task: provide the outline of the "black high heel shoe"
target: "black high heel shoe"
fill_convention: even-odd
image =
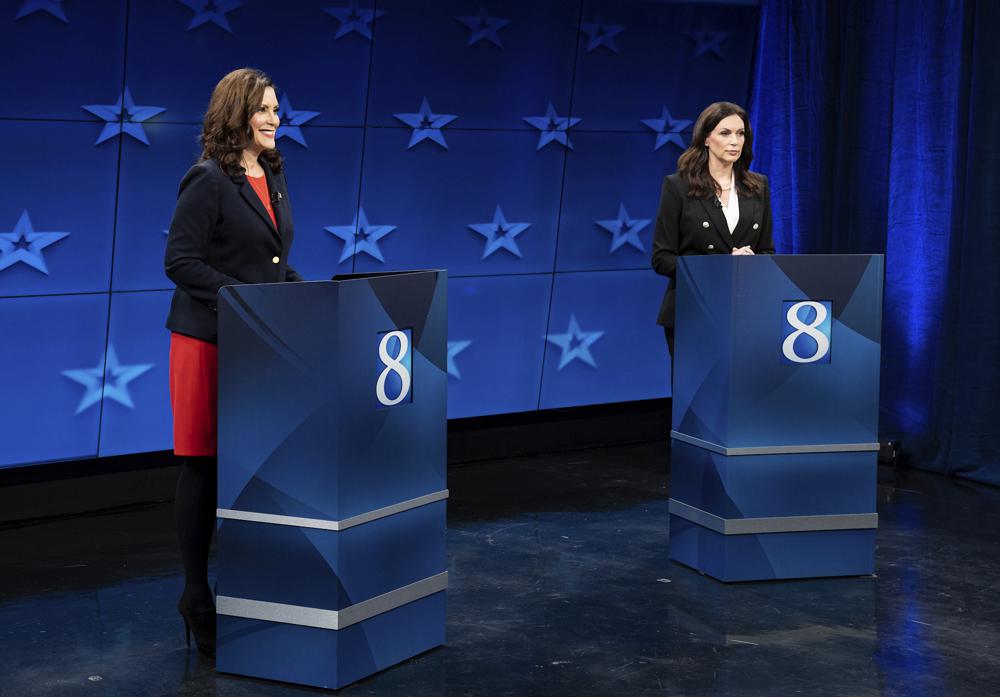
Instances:
[[[191,633],[194,633],[196,646],[199,653],[214,658],[216,651],[216,615],[214,609],[195,611],[182,604],[178,603],[178,610],[184,621],[186,642],[189,649],[191,644]]]

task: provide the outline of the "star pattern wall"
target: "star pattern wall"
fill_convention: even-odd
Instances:
[[[441,129],[456,119],[457,115],[433,113],[425,96],[422,101],[420,108],[417,113],[400,113],[394,114],[395,118],[413,129],[407,148],[410,149],[419,143],[428,139],[446,149],[448,147]]]
[[[566,331],[561,333],[550,333],[545,336],[546,340],[560,349],[557,371],[561,371],[573,361],[578,360],[594,368],[599,367],[590,349],[604,334],[604,330],[592,331],[582,331],[575,315],[571,314]]]
[[[92,321],[107,351],[66,336],[74,358],[46,364],[53,381],[61,384],[64,416],[124,415],[139,424],[170,423],[162,357],[138,343],[158,331],[172,285],[162,273],[162,253],[179,179],[198,154],[198,123],[213,82],[233,66],[233,47],[263,46],[250,63],[270,71],[279,87],[278,145],[284,155],[296,238],[289,262],[311,280],[339,273],[444,267],[469,295],[451,319],[446,368],[460,416],[658,396],[666,389],[661,382],[623,378],[631,365],[642,364],[646,374],[664,375],[662,336],[653,321],[665,281],[651,273],[649,259],[660,183],[690,142],[694,118],[703,106],[718,97],[745,104],[754,37],[740,33],[754,10],[685,3],[566,2],[542,5],[481,0],[459,0],[449,5],[382,0],[328,0],[295,10],[238,0],[170,0],[128,4],[128,17],[101,14],[102,30],[78,0],[15,0],[9,9],[9,31],[41,42],[54,64],[98,66],[71,38],[86,33],[105,56],[114,54],[123,30],[129,40],[115,71],[101,63],[93,78],[53,81],[37,95],[19,85],[18,94],[39,101],[46,91],[62,100],[55,109],[1,116],[34,137],[20,122],[60,125],[52,151],[65,153],[69,184],[56,184],[60,165],[49,162],[0,196],[0,295],[9,303],[40,303],[103,293],[69,278],[95,268],[101,242],[114,255],[107,308],[123,306],[121,290],[148,296],[158,329],[139,328],[138,313],[109,310]],[[76,182],[102,176],[113,166],[108,195],[73,195]],[[137,259],[150,270],[132,271],[128,285],[119,285],[120,270],[135,268]],[[154,383],[162,388],[159,402],[145,397]]]
[[[99,104],[83,105],[82,108],[106,122],[104,127],[96,140],[95,145],[100,144],[123,133],[146,145],[150,144],[141,123],[167,110],[163,107],[149,106],[139,106],[135,102],[127,85],[116,102],[112,104]]]
[[[529,227],[530,223],[524,222],[508,223],[501,208],[497,204],[492,221],[487,223],[471,224],[467,226],[486,240],[482,258],[485,259],[502,248],[518,258],[522,258],[522,254],[516,240],[519,235]]]
[[[302,131],[302,127],[317,116],[321,112],[293,109],[287,94],[282,94],[279,104],[278,114],[280,121],[276,134],[275,139],[287,138],[297,143],[303,147],[308,147],[305,137]]]
[[[374,225],[370,223],[363,208],[359,208],[351,225],[329,226],[323,229],[344,242],[343,248],[338,263],[342,263],[348,259],[363,253],[380,262],[386,262],[378,242],[397,227],[393,225]]]
[[[466,46],[471,47],[482,41],[491,43],[498,48],[503,48],[503,44],[498,31],[510,24],[510,19],[491,17],[487,12],[485,7],[480,7],[478,15],[472,16],[456,16],[455,19],[469,30],[469,36]]]
[[[43,232],[35,231],[27,210],[24,210],[11,232],[0,233],[0,272],[18,263],[35,269],[46,275],[50,272],[44,258],[43,251],[49,246],[69,236],[70,232]]]
[[[524,121],[539,130],[539,141],[536,149],[540,150],[548,144],[554,142],[560,144],[569,149],[574,149],[569,139],[569,129],[578,124],[582,119],[578,117],[562,117],[558,115],[552,103],[550,101],[544,115],[540,116],[524,117]]]
[[[209,23],[214,25],[231,34],[232,30],[227,17],[228,13],[244,5],[244,0],[177,0],[193,11],[193,15],[187,27],[188,31]]]
[[[136,408],[127,385],[156,366],[152,364],[137,364],[125,365],[120,363],[114,346],[109,343],[107,350],[94,368],[63,370],[62,375],[83,386],[85,390],[74,414],[80,414],[102,400],[109,399],[131,410]]]
[[[40,12],[45,13],[65,23],[69,22],[63,7],[63,0],[24,0],[18,12],[15,16],[16,20]]]
[[[330,7],[324,7],[323,11],[338,21],[339,26],[333,39],[338,40],[354,32],[369,41],[373,38],[372,29],[373,22],[385,14],[380,10],[371,10],[360,7],[358,0],[352,0],[348,6]]]

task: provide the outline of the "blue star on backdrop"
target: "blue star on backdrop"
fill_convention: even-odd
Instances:
[[[376,10],[360,9],[357,0],[351,0],[350,7],[326,7],[322,10],[341,22],[334,39],[337,40],[352,32],[356,32],[368,40],[372,40],[372,22],[385,14],[382,10]]]
[[[457,379],[461,379],[461,374],[455,363],[455,357],[469,346],[473,342],[470,340],[460,340],[456,341],[447,341],[447,374]]]
[[[588,54],[601,46],[604,46],[616,54],[619,54],[614,38],[624,30],[624,26],[609,24],[605,23],[603,17],[599,15],[594,21],[589,23],[580,25],[580,30],[590,38],[586,51]]]
[[[574,149],[568,137],[568,130],[580,122],[582,118],[572,117],[558,117],[553,105],[549,102],[545,116],[529,117],[522,117],[525,121],[539,130],[540,134],[537,150],[554,141],[570,149]]]
[[[363,252],[381,262],[385,261],[378,243],[378,241],[397,228],[393,225],[374,225],[370,224],[363,208],[360,208],[350,225],[336,226],[328,226],[323,229],[345,242],[338,264],[353,256]]]
[[[599,226],[612,234],[612,238],[609,253],[610,255],[627,243],[641,252],[645,251],[638,233],[647,226],[651,221],[647,219],[631,219],[628,214],[623,203],[620,203],[618,215],[616,219],[594,221]]]
[[[145,144],[150,145],[141,123],[163,112],[166,108],[150,106],[140,106],[136,105],[127,86],[115,104],[105,105],[82,105],[83,109],[104,120],[106,124],[97,139],[95,145],[117,136],[123,132]]]
[[[680,133],[690,125],[693,121],[682,119],[673,119],[666,106],[663,106],[661,117],[657,119],[645,119],[640,121],[657,134],[654,151],[658,150],[668,142],[673,143],[683,150],[687,147]]]
[[[221,28],[227,32],[232,33],[226,14],[245,4],[244,0],[178,0],[195,13],[187,27],[187,31],[210,22]]]
[[[519,258],[523,258],[515,238],[532,224],[524,222],[516,223],[508,223],[499,205],[497,205],[492,223],[469,224],[468,227],[485,238],[486,244],[481,258],[485,259],[501,248],[505,249]]]
[[[287,137],[304,147],[308,147],[303,133],[300,127],[317,116],[320,112],[293,109],[286,93],[280,98],[278,115],[281,121],[277,130],[275,140]]]
[[[557,370],[561,370],[573,360],[578,359],[596,368],[597,366],[589,347],[602,337],[605,331],[596,331],[582,332],[575,316],[571,314],[567,331],[562,334],[547,334],[545,338],[549,342],[561,348],[561,354]]]
[[[102,399],[109,398],[131,409],[135,408],[128,389],[128,384],[154,367],[155,364],[146,364],[124,365],[120,364],[114,346],[109,344],[105,354],[94,368],[67,370],[61,371],[62,375],[84,386],[86,390],[74,414],[79,414]]]
[[[15,18],[18,19],[31,14],[42,11],[47,13],[59,19],[65,23],[69,23],[62,6],[62,0],[25,0]]]
[[[719,59],[724,58],[721,47],[721,42],[728,38],[731,33],[727,32],[704,30],[697,30],[687,32],[688,37],[696,43],[695,57],[699,57],[708,52],[712,53]]]
[[[442,114],[433,114],[425,96],[418,113],[404,113],[394,114],[394,117],[413,129],[407,149],[413,148],[416,144],[428,138],[448,150],[448,147],[441,130],[445,126],[456,119],[458,115]]]
[[[32,267],[47,275],[48,271],[42,252],[48,246],[70,235],[69,232],[35,232],[28,213],[25,209],[11,232],[0,233],[0,271],[20,262]]]
[[[480,7],[478,16],[456,16],[455,19],[469,29],[470,35],[466,47],[472,46],[483,40],[489,41],[498,47],[503,48],[502,42],[497,31],[509,24],[511,20],[499,18],[490,17],[484,7]]]

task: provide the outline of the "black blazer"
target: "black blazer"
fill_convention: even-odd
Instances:
[[[245,176],[230,177],[215,160],[206,160],[191,167],[180,184],[177,202],[168,235],[165,257],[165,273],[176,286],[166,324],[168,329],[213,343],[217,341],[217,293],[222,286],[245,283],[267,283],[304,280],[287,262],[293,238],[293,220],[284,176],[273,174],[267,164],[262,163],[278,226],[276,230],[260,199]]]
[[[684,255],[707,254],[730,254],[734,248],[749,245],[756,254],[774,254],[769,186],[766,179],[760,198],[746,198],[741,196],[739,200],[739,222],[731,235],[723,212],[716,202],[715,195],[699,200],[687,197],[688,187],[680,175],[676,173],[664,178],[653,237],[652,266],[656,272],[672,280],[660,306],[657,323],[669,327],[674,327],[675,301],[674,288],[677,257]]]

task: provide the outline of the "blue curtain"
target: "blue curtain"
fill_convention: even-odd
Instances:
[[[880,432],[902,438],[906,458],[916,466],[1000,485],[1000,281],[1000,62],[994,51],[1000,24],[1000,4],[989,0],[762,0],[750,113],[755,130],[755,168],[771,177],[777,251],[785,253],[885,253],[887,266],[884,313]]]

